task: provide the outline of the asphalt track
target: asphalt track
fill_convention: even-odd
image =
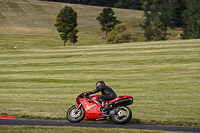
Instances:
[[[102,128],[118,128],[131,129],[135,129],[152,130],[157,130],[172,131],[176,131],[193,132],[200,132],[200,127],[189,127],[177,126],[173,126],[155,125],[147,125],[131,124],[119,125],[112,123],[98,123],[86,122],[74,123],[63,121],[56,121],[38,120],[31,120],[13,119],[0,119],[0,125],[19,125],[40,126],[68,126],[81,127],[85,127]]]

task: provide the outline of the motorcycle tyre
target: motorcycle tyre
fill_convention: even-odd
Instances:
[[[119,106],[121,107],[117,107],[119,110],[120,112],[120,108],[121,109],[125,109],[128,113],[128,115],[126,119],[124,120],[117,120],[115,117],[117,116],[113,115],[111,116],[111,120],[116,124],[126,124],[127,123],[131,120],[132,116],[132,111],[130,110],[131,109],[125,106]]]
[[[75,106],[73,106],[69,108],[66,114],[66,118],[71,122],[73,123],[77,123],[81,121],[85,118],[85,110],[82,108],[81,108],[78,110],[82,112],[81,113],[80,117],[79,117],[76,119],[71,118],[70,115],[72,110],[75,110]]]

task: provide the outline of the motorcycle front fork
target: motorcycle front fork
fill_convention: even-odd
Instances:
[[[76,108],[75,113],[77,113],[80,108],[82,105],[83,104],[78,104],[80,105]]]

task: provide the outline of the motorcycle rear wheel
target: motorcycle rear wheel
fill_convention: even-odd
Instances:
[[[83,108],[78,109],[76,113],[75,110],[76,110],[75,106],[73,106],[69,108],[66,114],[67,119],[71,122],[73,123],[77,123],[83,120],[85,116],[85,112]]]
[[[132,116],[132,112],[128,107],[124,106],[121,106],[117,108],[119,109],[119,110],[116,115],[112,115],[111,118],[112,121],[117,124],[125,124],[129,122],[131,120]]]

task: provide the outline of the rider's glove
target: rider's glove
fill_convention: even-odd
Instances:
[[[86,98],[89,94],[90,93],[85,93],[84,95]]]
[[[88,92],[84,94],[85,98],[91,99],[91,98],[87,96],[91,94],[91,92]]]

